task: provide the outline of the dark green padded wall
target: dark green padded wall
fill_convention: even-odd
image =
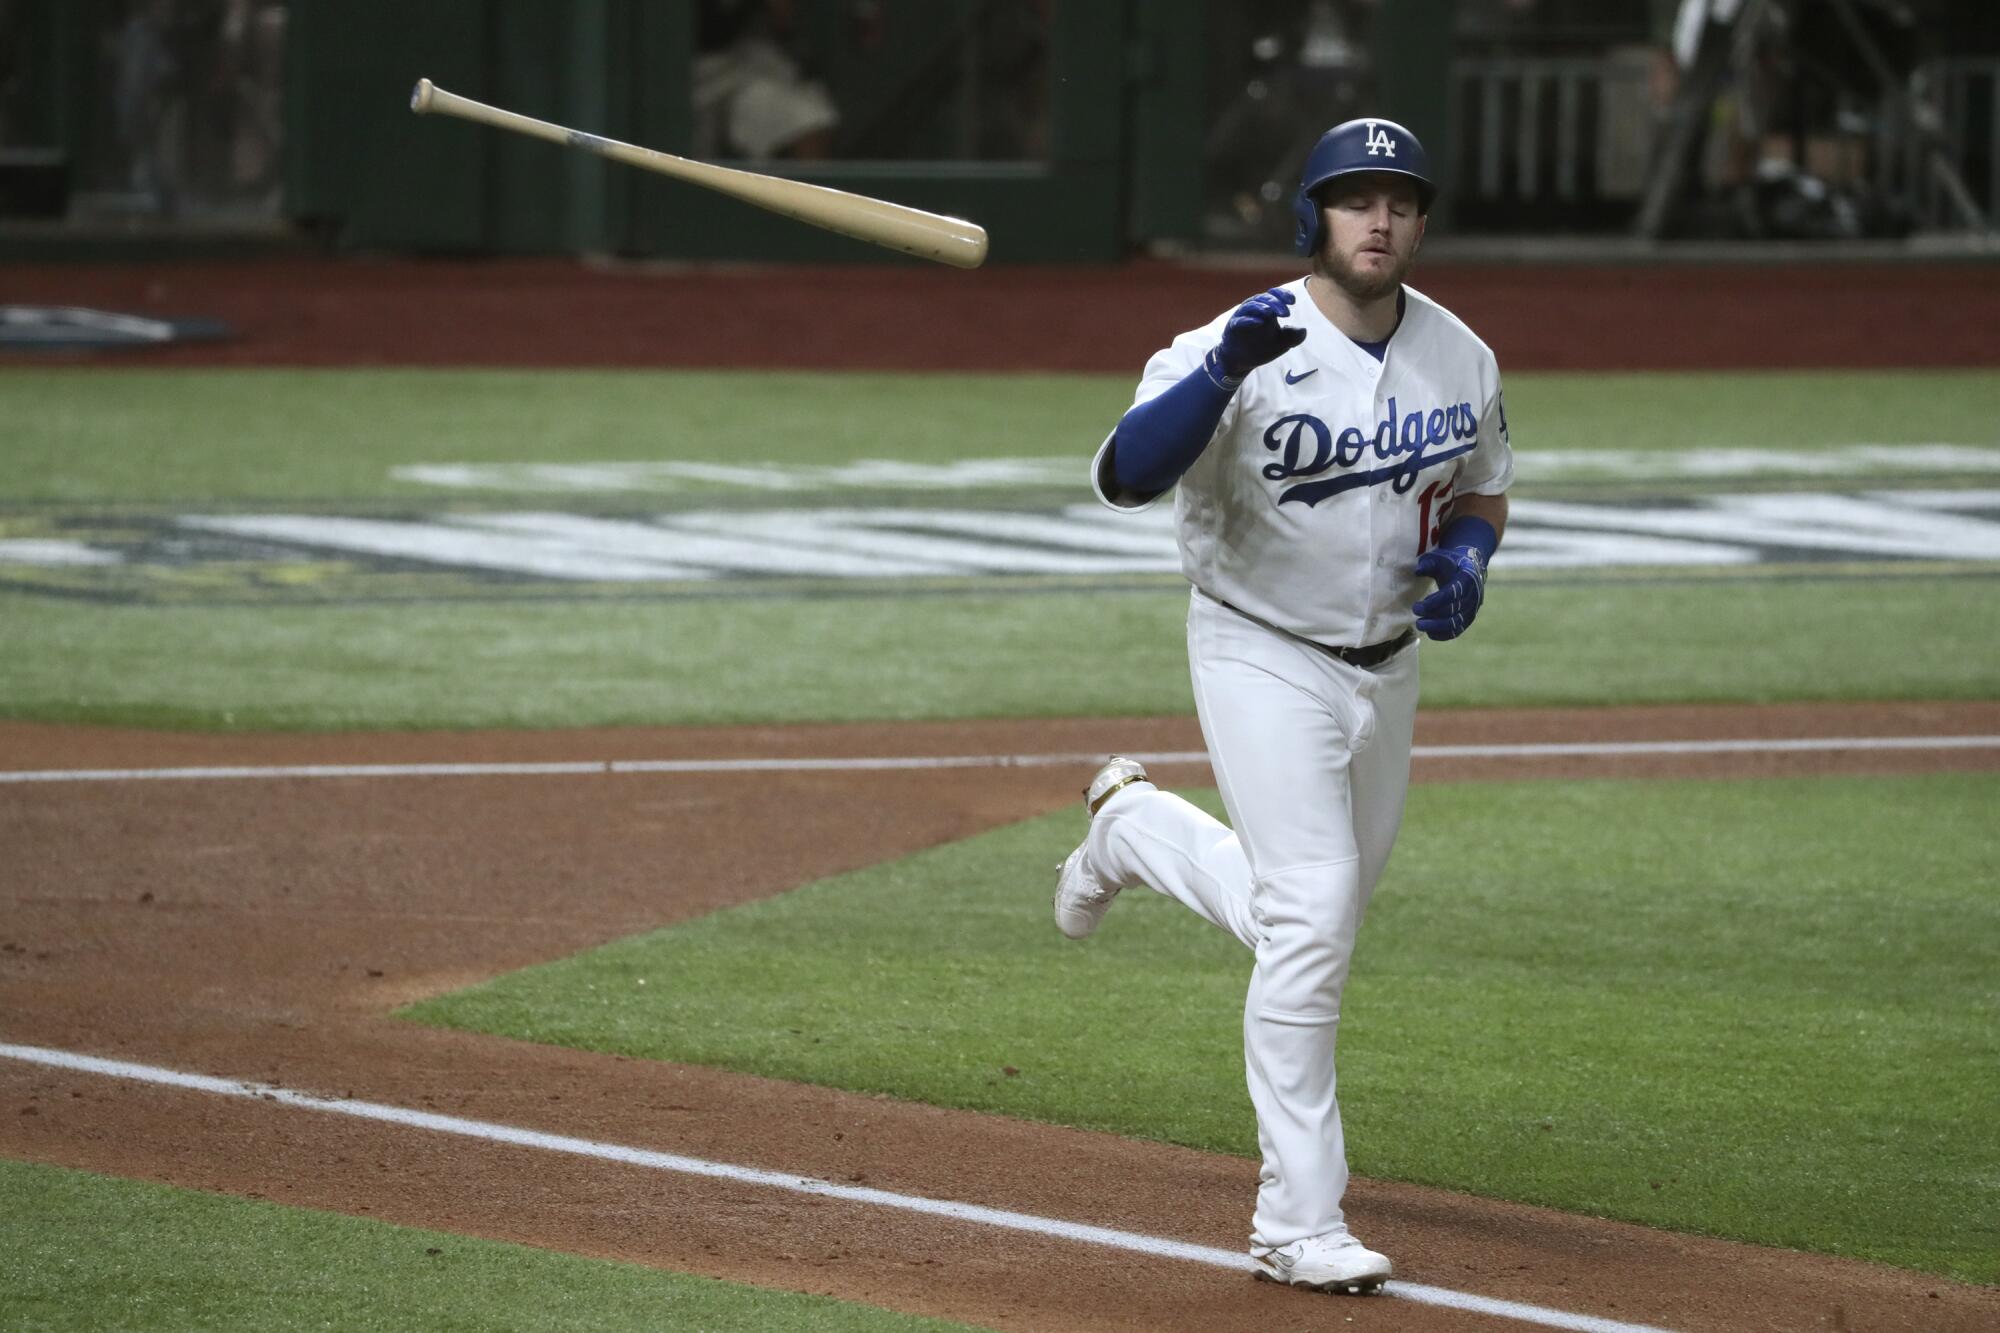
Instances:
[[[694,124],[688,96],[695,24],[693,0],[290,0],[286,90],[285,211],[342,250],[431,253],[612,253],[678,259],[913,261],[782,219],[693,187],[463,121],[412,116],[406,104],[416,78],[547,120],[670,151],[688,152]],[[846,190],[976,219],[992,233],[992,262],[1108,262],[1156,238],[1191,239],[1198,227],[1205,8],[1202,0],[1056,0],[1050,7],[1047,155],[1043,160],[801,164],[800,176]],[[22,0],[35,56],[33,125],[78,161],[112,130],[95,34],[121,9],[121,0]],[[949,45],[980,0],[881,0],[903,59],[915,66]],[[861,123],[905,113],[836,58],[823,71]],[[952,133],[940,129],[926,149],[955,149]],[[835,5],[816,21],[832,23],[848,9]]]
[[[670,258],[914,262],[768,214],[700,189],[462,121],[412,117],[406,105],[410,87],[421,74],[456,92],[543,119],[671,151],[685,151],[692,131],[686,91],[693,44],[693,7],[684,0],[429,0],[419,6],[382,0],[294,0],[293,80],[292,209],[298,217],[326,221],[345,248],[516,253],[598,251]],[[991,231],[993,261],[1104,261],[1125,251],[1124,92],[1127,9],[1123,0],[1070,0],[1054,8],[1051,159],[1045,163],[834,163],[799,169],[800,176],[846,190],[976,219]]]

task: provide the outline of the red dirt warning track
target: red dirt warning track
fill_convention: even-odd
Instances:
[[[0,300],[85,306],[160,317],[205,315],[226,319],[241,336],[230,344],[166,347],[93,358],[89,364],[289,366],[332,365],[570,366],[1101,372],[1135,375],[1170,332],[1196,326],[1259,290],[1298,276],[1292,262],[1222,266],[1144,262],[1110,268],[1005,267],[962,273],[933,265],[773,266],[596,269],[560,259],[494,262],[283,260],[181,264],[0,266]],[[1505,371],[2000,366],[2000,264],[1832,263],[1785,265],[1530,266],[1419,263],[1414,284],[1452,309],[1493,346]]]
[[[902,771],[56,783],[0,785],[0,843],[9,849],[0,920],[0,1041],[57,1048],[1236,1248],[1241,1244],[1256,1168],[1240,1159],[721,1073],[419,1028],[386,1016],[400,1002],[1071,804],[1082,770],[995,767]],[[716,1182],[0,1060],[0,1154],[842,1297],[1005,1329],[1503,1328],[1519,1325],[1390,1299],[1338,1300],[1269,1288],[1220,1269]],[[1356,1181],[1351,1214],[1413,1282],[1679,1329],[2000,1328],[2000,1294],[1886,1268],[1704,1240],[1399,1185]],[[1137,721],[307,737],[182,735],[0,724],[5,769],[663,758],[1007,754],[1200,749],[1191,721]],[[1426,714],[1418,743],[2000,733],[2000,704]],[[1419,780],[1520,776],[1736,775],[2000,767],[2000,750],[1772,755],[1419,764]],[[1045,911],[1046,867],[1023,867],[1022,911]],[[1207,782],[1202,768],[1163,771],[1169,782]]]

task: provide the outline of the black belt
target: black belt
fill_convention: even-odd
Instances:
[[[1415,638],[1415,630],[1410,628],[1394,639],[1360,647],[1336,647],[1317,645],[1332,656],[1357,668],[1371,669],[1385,661],[1410,644]]]
[[[1360,647],[1345,647],[1324,645],[1308,639],[1302,641],[1342,661],[1361,669],[1371,669],[1385,661],[1414,641],[1417,632],[1411,627],[1394,639]],[[1298,637],[1240,609],[1221,599],[1202,593],[1206,597],[1235,614],[1282,634]]]

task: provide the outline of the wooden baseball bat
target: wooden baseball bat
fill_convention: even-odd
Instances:
[[[978,268],[988,253],[986,230],[974,223],[801,181],[718,166],[593,135],[515,113],[451,93],[422,78],[411,95],[411,109],[418,114],[444,114],[583,149],[623,163],[699,185],[784,216],[897,251],[965,269]]]

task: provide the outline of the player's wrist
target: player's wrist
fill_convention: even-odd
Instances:
[[[1240,386],[1250,366],[1233,373],[1220,345],[1209,351],[1204,359],[1203,369],[1210,381],[1225,392],[1232,393]]]
[[[1440,534],[1439,546],[1466,548],[1476,552],[1482,570],[1488,565],[1499,543],[1499,533],[1490,521],[1474,515],[1464,515],[1450,520]]]

